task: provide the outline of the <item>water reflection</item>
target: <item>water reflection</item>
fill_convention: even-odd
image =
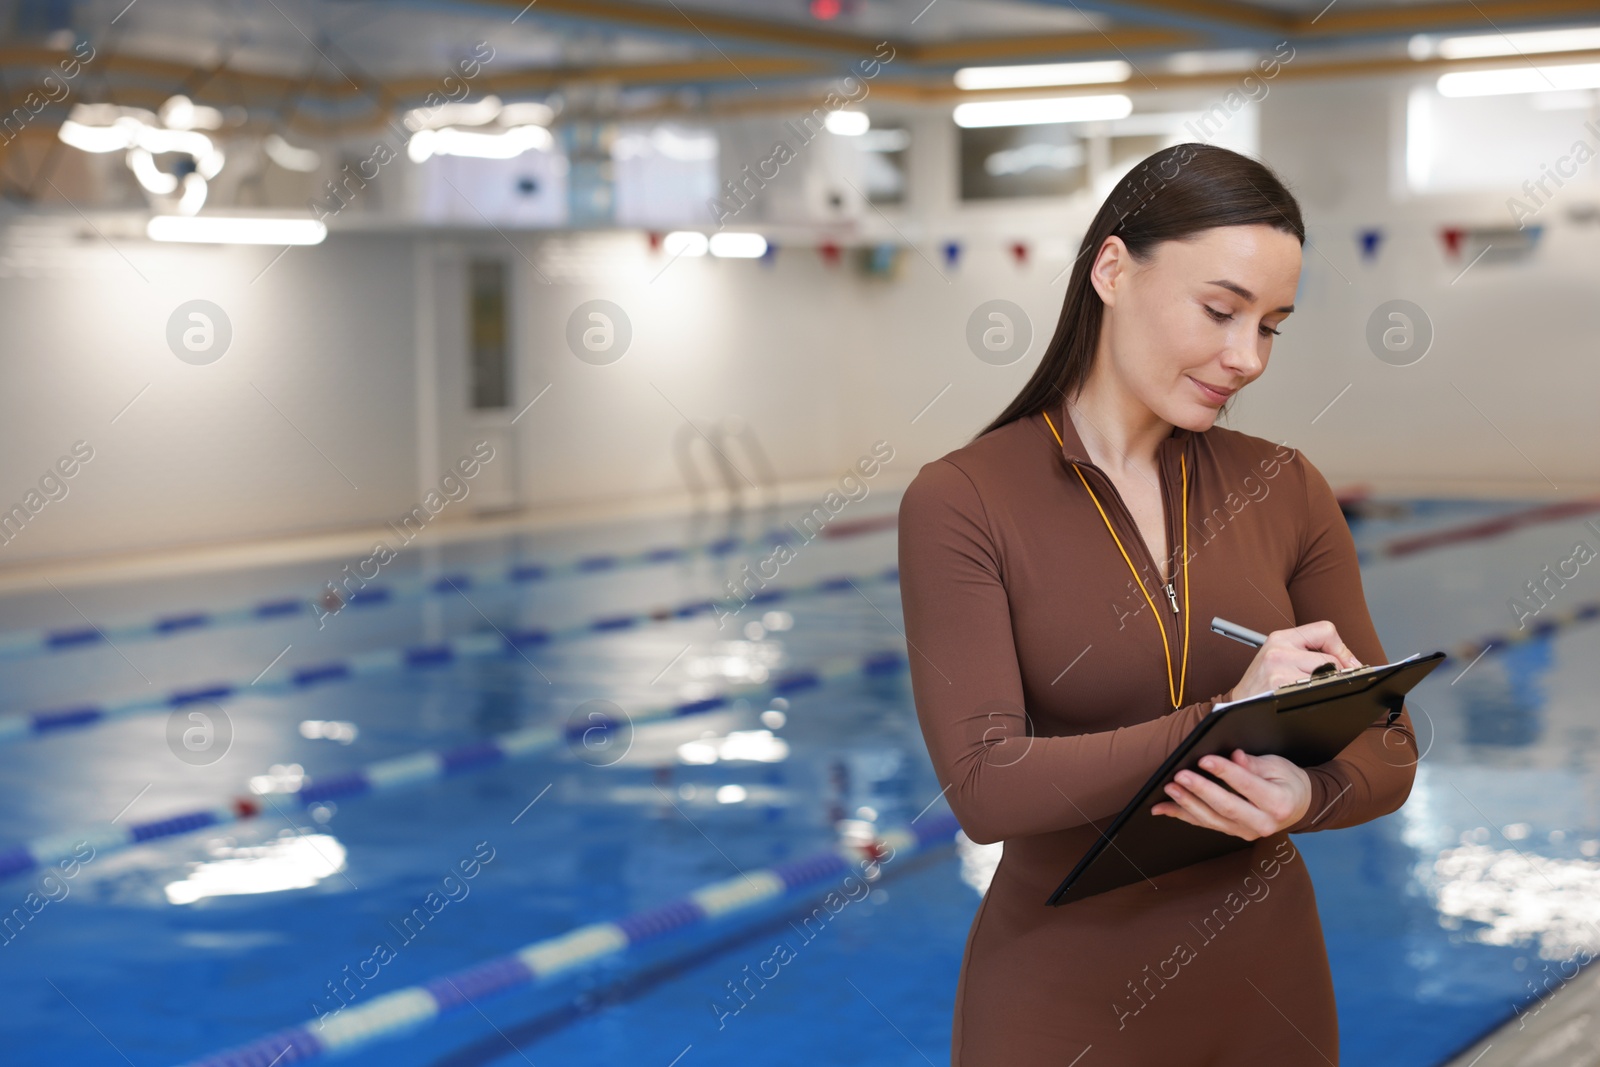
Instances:
[[[1552,858],[1509,847],[1500,848],[1470,840],[1440,853],[1432,864],[1432,887],[1442,927],[1459,930],[1465,921],[1482,924],[1465,936],[1480,943],[1502,946],[1536,943],[1540,959],[1564,959],[1581,950],[1600,951],[1600,861]]]
[[[346,868],[346,849],[336,838],[327,834],[298,835],[286,832],[285,836],[259,846],[219,846],[210,850],[214,860],[195,864],[187,878],[167,885],[165,890],[168,902],[178,905],[191,904],[208,897],[267,893],[310,887]]]
[[[1545,727],[1544,709],[1548,703],[1543,679],[1553,662],[1551,643],[1548,637],[1522,642],[1497,651],[1493,664],[1483,664],[1460,679],[1459,686],[1465,740],[1468,744],[1502,747],[1528,747],[1542,740]]]

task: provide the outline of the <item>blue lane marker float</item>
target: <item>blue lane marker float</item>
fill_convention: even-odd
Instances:
[[[193,1062],[189,1067],[261,1067],[302,1063],[328,1055],[342,1054],[401,1034],[468,1007],[482,998],[555,979],[669,933],[704,925],[784,898],[816,894],[830,881],[851,872],[855,863],[867,863],[869,881],[881,875],[881,864],[949,842],[960,828],[953,814],[939,812],[908,826],[890,829],[861,844],[840,842],[839,848],[704,886],[675,901],[613,921],[587,925],[428,982],[397,990],[323,1020],[312,1020],[246,1044]]]
[[[403,670],[433,669],[460,661],[505,655],[558,642],[609,634],[639,626],[716,613],[716,601],[703,599],[676,606],[589,620],[558,628],[474,633],[427,646],[407,646],[378,649],[339,660],[296,668],[285,678],[252,682],[248,680],[214,683],[151,696],[141,696],[109,704],[72,706],[0,715],[0,744],[69,729],[76,729],[141,714],[176,709],[192,703],[214,702],[245,694],[270,696],[294,693],[317,685]],[[764,590],[766,604],[834,594],[858,584],[897,584],[899,570],[893,566],[881,572],[857,577],[830,577],[810,584]]]
[[[344,802],[360,796],[416,786],[543,754],[564,744],[582,740],[595,724],[586,720],[567,727],[536,726],[508,732],[449,749],[424,750],[370,763],[360,768],[305,780],[298,789],[269,794],[306,809],[329,799]],[[102,824],[72,832],[54,833],[20,845],[0,849],[0,880],[69,859],[83,842],[91,843],[98,855],[149,842],[251,819],[264,814],[262,798],[254,796],[239,796],[222,803],[125,826]],[[636,725],[708,713],[731,706],[737,699],[766,699],[856,678],[878,678],[906,671],[909,661],[899,650],[882,650],[859,656],[839,657],[783,673],[763,682],[738,684],[713,697],[659,705],[630,713],[624,725]]]
[[[214,611],[190,610],[125,624],[0,633],[0,659],[69,651],[112,643],[171,637],[199,630],[277,621],[294,616],[316,617],[321,610],[388,605],[426,598],[458,595],[456,589],[533,583],[573,576],[584,576],[689,560],[698,556],[721,557],[742,549],[794,543],[800,535],[792,528],[778,527],[752,538],[727,537],[693,547],[661,546],[630,552],[585,555],[562,561],[544,562],[533,561],[471,568],[438,577],[369,585],[319,609],[328,587],[297,597],[279,598]],[[822,533],[834,538],[895,528],[894,515],[886,522],[864,523],[836,532],[825,526]]]

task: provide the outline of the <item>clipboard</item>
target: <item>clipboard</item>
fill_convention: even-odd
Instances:
[[[1203,755],[1227,755],[1237,748],[1253,754],[1277,754],[1304,768],[1330,761],[1381,717],[1391,725],[1401,713],[1404,696],[1447,657],[1444,651],[1412,655],[1396,663],[1344,669],[1304,679],[1250,697],[1218,704],[1190,732],[1101,834],[1045,903],[1059,906],[1252,846],[1256,842],[1150,811],[1157,804],[1171,799],[1163,789],[1180,770],[1188,769],[1222,785],[1220,778],[1198,768]]]

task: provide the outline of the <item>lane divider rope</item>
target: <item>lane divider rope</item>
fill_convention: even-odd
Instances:
[[[539,726],[508,732],[448,749],[419,751],[370,763],[355,769],[307,779],[297,789],[271,794],[235,797],[225,802],[125,826],[107,823],[74,831],[53,833],[16,846],[0,849],[0,880],[67,860],[84,841],[90,842],[98,855],[149,842],[268,815],[277,796],[304,809],[322,802],[396,790],[485,769],[506,762],[530,758],[580,739],[599,724],[611,728],[711,713],[730,707],[736,700],[787,697],[849,679],[898,675],[909,667],[905,655],[896,649],[866,654],[828,659],[814,666],[796,668],[759,683],[740,683],[715,696],[652,707],[629,713],[627,722],[598,724],[591,719],[563,727]]]
[[[811,893],[852,870],[852,861],[873,861],[921,851],[951,841],[959,828],[954,815],[940,811],[920,823],[884,831],[863,845],[841,842],[838,848],[707,885],[677,900],[609,922],[594,923],[427,982],[388,993],[324,1021],[312,1020],[238,1047],[194,1061],[190,1067],[282,1067],[345,1052],[395,1036],[467,1008],[480,999],[552,979],[651,940],[765,905],[786,896]]]
[[[363,768],[308,780],[300,789],[282,794],[306,808],[325,800],[338,800],[420,784],[543,753],[594,728],[592,721],[568,728],[532,727],[446,750],[426,750],[368,764]],[[0,848],[0,880],[67,859],[81,842],[88,841],[99,851],[113,850],[253,818],[263,813],[261,798],[241,795],[225,803],[124,827],[107,824],[72,832],[55,833],[12,848]],[[797,668],[766,682],[737,685],[713,697],[650,708],[629,715],[630,722],[645,723],[721,710],[737,699],[783,697],[854,677],[870,678],[903,672],[910,664],[899,650],[887,650],[860,657],[840,657],[810,668]],[[1459,643],[1443,663],[1471,662],[1484,655],[1600,619],[1600,600],[1574,605],[1524,628]]]
[[[1395,538],[1375,548],[1358,553],[1359,562],[1365,563],[1383,559],[1401,558],[1427,551],[1475,541],[1495,538],[1525,527],[1579,517],[1600,510],[1600,499],[1579,499],[1536,506],[1461,525]]]
[[[124,624],[0,632],[0,659],[65,652],[116,643],[173,637],[200,630],[274,622],[347,607],[366,609],[433,597],[456,596],[457,591],[529,584],[576,576],[588,576],[691,560],[697,556],[722,557],[744,548],[759,549],[799,541],[804,536],[790,527],[776,527],[758,536],[744,538],[729,536],[697,546],[660,545],[631,552],[590,554],[553,562],[528,561],[460,569],[431,578],[419,578],[383,583],[368,582],[358,590],[334,590],[335,600],[322,604],[329,586],[301,596],[282,597],[227,608],[178,611]],[[823,526],[820,535],[834,539],[894,529],[896,516],[891,515]]]
[[[196,703],[218,702],[240,696],[275,696],[296,693],[317,685],[406,670],[438,668],[463,660],[503,656],[525,649],[608,634],[715,613],[719,600],[698,599],[675,606],[605,616],[553,629],[536,628],[504,632],[486,631],[465,635],[434,644],[377,649],[341,659],[296,668],[284,678],[263,681],[231,680],[192,686],[153,696],[140,696],[107,704],[66,706],[0,716],[0,744],[65,730],[83,728],[132,716],[178,709]],[[797,586],[768,587],[752,593],[743,603],[747,606],[769,607],[783,602],[850,591],[858,584],[897,584],[898,568],[892,567],[879,573],[856,576],[840,575]]]
[[[340,601],[342,607],[369,608],[455,593],[458,587],[462,590],[528,583],[685,561],[700,555],[719,557],[743,548],[794,542],[794,531],[777,527],[756,538],[727,537],[695,547],[665,545],[624,553],[600,553],[557,562],[526,561],[507,567],[499,565],[463,569],[429,579],[415,579],[382,585],[371,583]],[[316,614],[325,588],[304,596],[272,599],[230,608],[180,611],[126,624],[0,632],[0,659],[70,651],[116,642],[164,638],[206,629],[280,621],[284,618]],[[1600,510],[1600,500],[1584,499],[1541,505],[1465,525],[1400,538],[1357,552],[1361,563],[1401,557],[1441,547],[1500,536],[1522,527],[1572,518]],[[824,526],[820,535],[833,539],[897,529],[896,515],[887,515]]]

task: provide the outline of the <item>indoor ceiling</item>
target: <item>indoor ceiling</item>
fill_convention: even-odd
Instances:
[[[1229,78],[1282,40],[1295,45],[1294,77],[1376,73],[1410,65],[1405,45],[1417,32],[1490,33],[1600,21],[1600,4],[1589,0],[906,0],[312,0],[0,0],[0,67],[7,112],[53,66],[73,39],[90,41],[96,51],[78,96],[152,108],[177,91],[315,136],[375,127],[445,87],[460,61],[493,50],[469,88],[508,99],[562,96],[591,108],[706,110],[781,106],[818,82],[837,78],[888,40],[896,56],[874,87],[882,98],[943,99],[954,94],[950,73],[960,66],[1123,58],[1134,64],[1145,87]],[[1213,51],[1245,58],[1220,72],[1193,57]]]

